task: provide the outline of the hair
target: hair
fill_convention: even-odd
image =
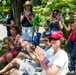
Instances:
[[[10,12],[11,13],[11,17],[13,17],[13,13],[12,10],[8,10],[8,14]]]
[[[17,26],[13,26],[9,29],[15,28],[15,29],[17,32],[18,35],[19,31],[19,27]]]
[[[62,49],[66,48],[65,47],[65,41],[67,41],[63,38],[60,38],[61,45],[60,43],[61,50]]]
[[[51,21],[48,20],[45,22],[49,23]]]
[[[67,41],[63,38],[60,38],[60,43],[61,41],[60,48],[63,49],[65,48],[65,41]],[[50,37],[49,42],[51,42],[52,38],[51,39]]]
[[[52,17],[53,16],[54,18],[54,12],[57,12],[58,15],[59,10],[54,10],[53,13]]]

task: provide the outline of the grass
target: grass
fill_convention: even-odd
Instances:
[[[6,44],[4,42],[2,49],[0,51],[0,56],[1,56],[8,51],[6,49]],[[2,69],[4,67],[0,65],[0,69]]]

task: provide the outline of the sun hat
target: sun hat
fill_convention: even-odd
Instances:
[[[52,31],[51,37],[50,35],[49,39],[54,38],[52,39],[57,39],[64,38],[64,35],[62,31],[58,30],[57,30],[53,32]]]
[[[24,5],[23,3],[23,7],[27,7],[25,6],[29,5],[33,7],[33,5],[30,1],[26,1]]]

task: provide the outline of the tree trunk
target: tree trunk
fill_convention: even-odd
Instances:
[[[26,0],[11,0],[13,10],[14,14],[15,24],[18,26],[20,26],[20,17],[21,13],[23,10],[23,4],[24,4]]]

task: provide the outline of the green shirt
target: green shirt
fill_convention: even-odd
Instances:
[[[40,18],[41,17],[37,14],[35,14],[34,21],[33,22],[33,26],[37,26]]]

